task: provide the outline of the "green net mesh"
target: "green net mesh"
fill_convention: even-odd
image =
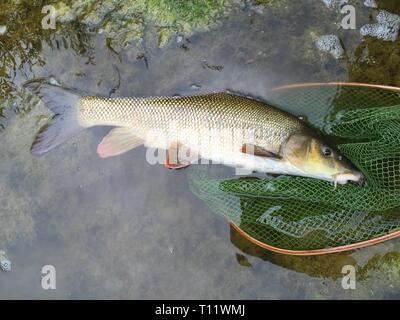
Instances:
[[[191,190],[209,206],[211,210],[231,220],[252,237],[271,246],[291,250],[316,250],[353,244],[391,233],[400,229],[400,138],[400,93],[386,89],[357,86],[331,85],[317,85],[274,90],[269,94],[268,101],[272,104],[295,115],[304,117],[306,121],[329,140],[364,173],[366,180],[364,185],[348,184],[334,188],[329,182],[308,178],[286,176],[240,177],[221,178],[220,169],[216,170],[209,166],[194,165],[190,168],[188,174]]]

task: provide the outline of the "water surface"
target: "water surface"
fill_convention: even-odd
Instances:
[[[6,250],[12,264],[12,272],[0,272],[0,298],[86,298],[251,299],[398,298],[400,285],[400,242],[395,240],[376,246],[346,253],[315,257],[289,257],[265,251],[249,243],[229,228],[227,221],[211,212],[206,205],[189,191],[185,170],[169,171],[162,166],[150,166],[145,159],[145,149],[141,147],[118,157],[101,160],[96,153],[96,146],[110,128],[91,128],[39,159],[30,155],[29,149],[36,132],[50,114],[37,100],[19,88],[26,79],[53,75],[62,84],[92,93],[108,96],[136,96],[192,94],[214,91],[229,90],[267,99],[267,90],[278,85],[302,82],[331,81],[355,81],[400,86],[398,41],[392,43],[369,37],[363,39],[359,31],[360,26],[372,22],[377,11],[365,7],[362,1],[352,1],[357,9],[357,30],[342,30],[337,26],[341,16],[333,9],[328,9],[322,1],[298,1],[277,1],[271,6],[236,5],[212,27],[187,34],[175,34],[160,48],[159,38],[151,32],[143,34],[142,41],[134,41],[128,46],[122,45],[98,28],[88,28],[76,22],[66,23],[55,30],[44,30],[40,27],[42,2],[37,0],[35,8],[20,5],[15,12],[11,10],[13,1],[0,5],[0,25],[7,26],[7,30],[0,38],[1,121],[0,180],[1,203],[0,220],[0,249]],[[310,33],[335,34],[340,37],[346,54],[339,60],[317,50]],[[349,263],[357,268],[357,290],[344,290],[341,285],[341,268]],[[57,273],[57,289],[44,291],[41,286],[41,267],[49,264],[55,266]],[[379,7],[400,14],[400,6],[390,1],[378,1]]]

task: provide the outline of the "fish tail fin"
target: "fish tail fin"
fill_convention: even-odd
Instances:
[[[31,148],[31,153],[34,155],[41,155],[51,150],[79,132],[85,128],[79,124],[78,112],[78,108],[81,95],[73,90],[64,88],[58,85],[52,84],[42,79],[37,80],[32,80],[25,83],[24,87],[36,94],[40,97],[46,107],[55,113],[52,119],[40,129],[36,136]]]

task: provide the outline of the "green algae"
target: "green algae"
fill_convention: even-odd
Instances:
[[[400,9],[399,4],[397,0],[376,0],[377,5],[379,9],[387,10],[388,11],[395,14],[400,14]]]
[[[400,252],[391,252],[386,254],[378,254],[368,261],[366,265],[362,267],[358,270],[358,280],[365,280],[374,281],[384,286],[386,282],[387,287],[395,287],[398,291],[400,288]]]
[[[215,0],[211,1],[207,0],[200,1],[190,0],[150,0],[146,1],[134,1],[144,11],[146,10],[150,17],[155,21],[156,25],[166,27],[170,27],[178,31],[186,34],[192,32],[193,28],[204,28],[215,22],[219,16],[227,7],[231,2],[227,0]]]
[[[368,37],[358,45],[355,51],[355,61],[349,65],[349,80],[352,82],[363,82],[396,86],[400,86],[400,58],[399,39],[395,43],[389,42],[385,42],[381,40]]]
[[[267,6],[275,4],[280,0],[255,0],[251,2],[255,5],[260,5]]]
[[[68,5],[59,3],[57,9],[58,20],[62,22],[65,21],[78,20],[85,25],[91,28],[100,28],[104,29],[106,36],[117,42],[118,47],[123,48],[132,43],[140,42],[143,37],[147,25],[153,24],[155,28],[150,29],[151,32],[158,34],[159,42],[159,46],[163,46],[167,44],[172,35],[177,33],[186,35],[190,35],[197,29],[206,29],[217,21],[220,16],[232,5],[233,0],[204,0],[200,1],[190,0],[180,1],[168,0],[132,0],[126,1],[110,0],[99,2],[92,0],[80,0],[76,1],[68,2]]]

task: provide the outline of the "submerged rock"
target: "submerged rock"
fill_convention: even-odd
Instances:
[[[183,37],[179,35],[178,37],[177,35],[176,41],[178,44],[182,42],[183,41]]]
[[[236,253],[236,259],[239,264],[244,267],[252,267],[252,265],[249,261],[246,256],[242,255],[243,254]]]
[[[400,252],[390,252],[383,255],[379,254],[374,256],[362,267],[357,270],[357,279],[361,282],[365,282],[369,288],[385,288],[386,294],[390,294],[397,295],[399,291],[400,287]],[[376,293],[379,294],[379,291]]]
[[[207,0],[201,1],[189,0],[177,2],[166,0],[155,1],[141,0],[106,0],[100,2],[96,0],[76,0],[65,3],[61,2],[57,4],[57,19],[61,22],[70,22],[76,20],[90,28],[95,29],[102,29],[108,38],[120,43],[122,48],[128,45],[132,42],[140,42],[144,35],[144,24],[148,21],[152,23],[158,33],[158,42],[159,46],[164,46],[174,34],[179,33],[186,35],[190,35],[196,28],[206,29],[216,22],[217,18],[233,5],[234,0]]]
[[[344,50],[341,43],[339,38],[335,35],[324,35],[319,37],[317,36],[313,33],[311,33],[312,38],[318,50],[322,52],[331,54],[335,59],[337,59],[341,58],[344,54]]]
[[[322,1],[326,6],[326,7],[330,8],[339,7],[342,5],[347,3],[347,0],[322,0]]]
[[[376,1],[374,0],[365,0],[364,3],[365,6],[368,7],[372,8],[376,8],[378,7]]]
[[[373,24],[367,24],[361,27],[360,30],[361,35],[366,36],[370,36],[381,39],[385,41],[391,41],[393,42],[397,40],[399,34],[400,26],[400,16],[388,12],[382,9],[377,16],[377,23]]]
[[[4,251],[0,251],[0,268],[4,271],[11,271],[11,261],[7,258],[5,253]]]
[[[201,89],[201,85],[195,84],[196,83],[193,84],[189,87],[193,90],[200,90]]]
[[[0,25],[0,35],[4,35],[7,31],[7,26],[3,25]]]

